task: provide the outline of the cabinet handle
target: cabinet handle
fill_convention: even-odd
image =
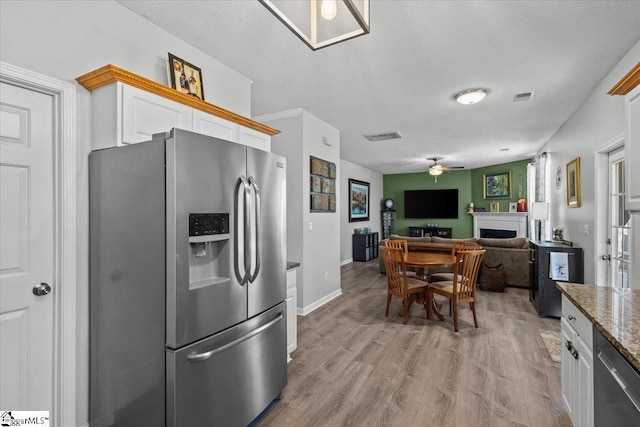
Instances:
[[[567,339],[566,346],[567,349],[576,360],[578,359],[579,355],[577,351],[573,346],[571,341]]]
[[[284,312],[280,312],[275,319],[253,330],[229,343],[215,349],[202,353],[193,353],[188,355],[186,359],[191,362],[205,361],[214,355],[225,351],[230,348],[242,343],[268,329],[284,318]]]

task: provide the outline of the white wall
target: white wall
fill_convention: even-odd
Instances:
[[[340,163],[341,176],[339,177],[343,191],[344,212],[340,212],[341,239],[340,246],[340,260],[342,265],[352,261],[352,240],[353,230],[357,228],[370,227],[372,231],[380,233],[381,239],[381,208],[383,189],[383,175],[377,172],[362,167],[342,159]],[[370,192],[369,221],[349,222],[349,215],[348,211],[349,207],[349,179],[354,179],[370,183]]]
[[[344,208],[341,164],[339,156],[340,152],[340,134],[338,130],[302,109],[288,111],[254,118],[278,129],[282,132],[272,137],[272,151],[287,158],[288,171],[287,176],[287,228],[288,260],[302,262],[298,277],[298,296],[297,305],[299,314],[306,314],[340,294],[340,220]],[[310,213],[310,155],[335,163],[337,168],[336,193],[336,212],[328,213]],[[327,139],[329,145],[323,144],[323,137]]]
[[[251,81],[237,72],[116,3],[111,1],[2,1],[0,19],[0,54],[3,61],[63,80],[75,83],[75,78],[109,63],[163,84],[167,84],[166,60],[169,52],[201,68],[203,75],[204,98],[209,102],[247,117],[251,117]]]
[[[604,261],[599,260],[601,253],[597,250],[596,231],[597,218],[606,215],[606,205],[596,203],[597,167],[597,150],[620,138],[624,133],[624,98],[620,96],[611,96],[606,93],[635,65],[640,57],[640,42],[638,42],[621,60],[602,81],[574,114],[562,126],[538,154],[545,151],[550,152],[550,168],[553,181],[551,193],[550,227],[564,226],[565,239],[573,241],[575,246],[584,248],[585,261],[584,278],[586,283],[593,283],[604,285],[596,275],[596,266],[604,267]],[[567,208],[566,203],[566,164],[580,156],[581,168],[581,192],[582,206],[578,208]],[[555,171],[559,165],[562,170],[562,185],[558,191],[555,186]],[[640,221],[635,220],[635,240],[640,240]],[[640,261],[637,251],[632,261],[637,265]],[[584,230],[585,225],[589,230],[589,235],[585,235]],[[627,167],[637,167],[637,165],[627,165]]]
[[[304,279],[306,283],[301,306],[303,313],[312,310],[319,303],[341,294],[340,257],[340,215],[344,208],[343,197],[343,189],[340,178],[343,173],[340,169],[340,131],[307,112],[303,112],[303,119],[303,186],[306,196],[302,198],[303,204],[303,231],[306,235],[303,242],[305,272]],[[337,171],[336,188],[336,213],[310,213],[310,155],[336,164]],[[332,146],[323,145],[322,137],[326,137],[328,142]],[[314,228],[309,230],[309,224]]]
[[[167,82],[165,63],[168,51],[202,68],[206,101],[246,116],[250,116],[251,81],[245,77],[179,39],[151,24],[113,1],[29,1],[11,2],[3,0],[0,5],[0,61],[18,66],[73,83],[76,77],[110,63],[164,84]],[[91,94],[78,85],[77,96],[77,164],[78,242],[77,275],[78,279],[77,302],[77,402],[76,413],[78,426],[88,423],[88,188],[87,157],[91,147]]]

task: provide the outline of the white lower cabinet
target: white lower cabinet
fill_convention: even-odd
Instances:
[[[562,296],[562,307],[561,329],[562,337],[562,359],[561,366],[562,392],[566,408],[574,427],[593,427],[594,387],[593,381],[592,324],[570,301]]]
[[[286,282],[287,290],[286,294],[287,334],[287,349],[288,361],[291,361],[291,354],[297,347],[297,309],[296,311],[297,303],[297,269],[291,269],[287,271],[286,278]]]

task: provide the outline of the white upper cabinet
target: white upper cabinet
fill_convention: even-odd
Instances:
[[[151,140],[153,134],[169,131],[173,127],[188,130],[192,129],[191,117],[192,109],[186,106],[150,93],[118,83],[118,85],[122,91],[122,134],[121,143],[128,144]]]
[[[193,131],[203,134],[231,141],[238,142],[239,125],[229,121],[210,114],[205,113],[201,111],[195,110],[193,112]]]
[[[244,145],[255,148],[270,152],[271,148],[271,138],[270,136],[252,129],[248,128],[244,126],[239,126],[239,142]]]
[[[88,90],[92,91],[92,150],[141,142],[150,140],[154,134],[167,132],[174,128],[180,128],[227,140],[270,152],[271,144],[271,136],[279,132],[275,129],[165,86],[112,65],[108,65],[76,78],[78,82]]]
[[[640,211],[640,170],[635,166],[640,165],[640,85],[625,96],[626,134],[625,144],[626,156],[626,180],[627,184],[626,193],[627,198],[626,205],[627,209],[634,211]]]

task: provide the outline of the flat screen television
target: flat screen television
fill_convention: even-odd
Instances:
[[[458,219],[458,189],[440,189],[438,190],[406,190],[404,193],[404,208],[405,218],[435,218],[442,219],[449,218]]]

